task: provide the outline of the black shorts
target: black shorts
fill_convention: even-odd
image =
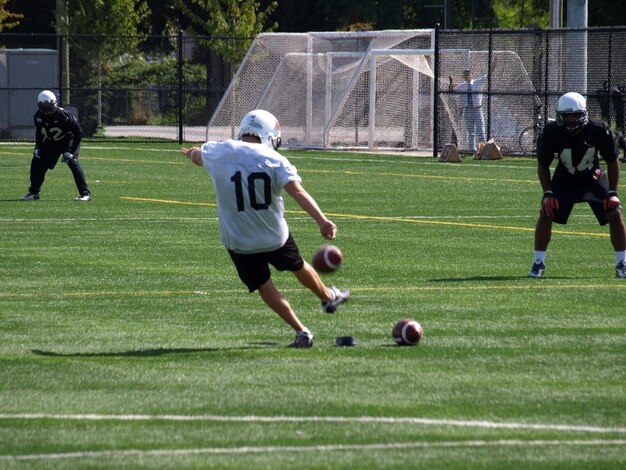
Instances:
[[[552,182],[552,188],[555,197],[559,203],[559,209],[555,211],[554,222],[561,224],[566,224],[573,208],[574,204],[584,202],[588,203],[600,225],[606,225],[608,222],[607,213],[615,210],[619,210],[619,207],[608,210],[604,209],[603,203],[608,194],[609,189],[608,176],[601,170],[596,170],[576,177],[555,172]]]
[[[298,248],[290,233],[288,239],[282,247],[274,251],[250,254],[241,254],[228,250],[241,280],[248,288],[250,292],[253,292],[270,279],[271,275],[269,266],[270,264],[280,271],[299,271],[304,266],[304,262],[301,256]]]

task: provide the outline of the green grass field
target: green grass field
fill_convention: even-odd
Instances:
[[[214,195],[207,173],[179,155],[177,144],[83,144],[81,159],[95,198],[89,203],[77,203],[72,175],[62,163],[48,175],[38,202],[18,201],[27,191],[32,145],[0,145],[0,468],[57,469],[134,468],[408,468],[597,469],[626,468],[626,280],[614,279],[614,256],[606,227],[600,227],[587,206],[577,206],[568,226],[557,227],[546,260],[546,276],[539,280],[525,277],[532,263],[533,233],[541,195],[533,159],[510,159],[442,164],[428,158],[345,153],[285,152],[298,169],[307,189],[339,227],[336,243],[346,255],[344,267],[324,280],[351,289],[352,299],[334,315],[323,314],[318,301],[286,272],[273,277],[317,340],[311,350],[288,349],[294,333],[240,282],[219,238]],[[314,222],[286,195],[287,220],[305,258],[324,243]],[[422,324],[425,334],[418,347],[397,347],[390,337],[395,321],[412,317]],[[338,335],[354,335],[359,343],[352,349],[333,345]]]

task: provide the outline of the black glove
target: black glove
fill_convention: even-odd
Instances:
[[[63,163],[67,163],[74,159],[74,155],[70,152],[65,152],[64,154],[63,152],[62,161]]]

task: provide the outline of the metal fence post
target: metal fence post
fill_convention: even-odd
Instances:
[[[177,64],[178,72],[177,70],[178,80],[177,99],[178,105],[178,143],[182,145],[184,136],[183,125],[183,53],[183,31],[179,29],[178,34],[178,51]]]
[[[66,34],[57,34],[57,46],[59,54],[59,101],[61,106],[69,105],[71,101],[70,78],[69,49],[69,41]]]
[[[434,79],[433,83],[434,93],[433,118],[433,157],[437,158],[438,146],[438,140],[439,142],[438,134],[439,130],[438,119],[439,83],[439,30],[440,26],[437,22],[435,26],[434,47]]]
[[[548,73],[550,70],[550,30],[546,28],[546,55],[545,59],[546,63],[544,76],[543,79],[543,122],[548,122]]]
[[[58,81],[60,85],[59,90],[59,104],[62,108],[65,105],[64,100],[64,71],[64,38],[61,34],[57,34],[57,50],[59,51],[58,66]]]
[[[607,66],[607,95],[608,105],[608,118],[607,123],[611,128],[612,121],[612,117],[614,113],[613,91],[612,80],[612,29],[609,33],[608,47],[607,56],[608,54]]]
[[[488,35],[488,62],[487,89],[487,140],[491,139],[490,138],[491,128],[491,94],[492,72],[493,43],[493,32],[490,28]]]

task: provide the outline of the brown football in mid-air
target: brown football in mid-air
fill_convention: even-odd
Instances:
[[[343,262],[343,255],[340,249],[333,245],[327,245],[320,248],[313,256],[312,265],[315,270],[320,273],[331,273],[336,271],[340,267]]]

